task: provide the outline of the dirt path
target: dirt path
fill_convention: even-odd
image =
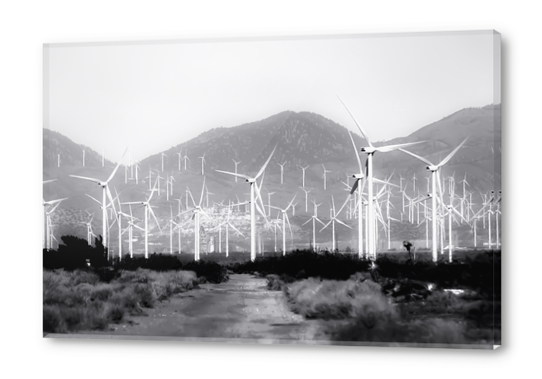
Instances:
[[[128,318],[134,323],[124,323],[112,326],[114,330],[106,334],[175,337],[186,339],[196,339],[200,337],[215,339],[257,339],[261,342],[290,343],[298,341],[308,342],[317,339],[318,321],[306,321],[302,316],[291,313],[281,292],[266,290],[266,280],[248,275],[232,275],[227,283],[201,285],[201,289],[194,290],[174,296],[167,301],[159,303],[152,309],[146,309],[147,315]]]

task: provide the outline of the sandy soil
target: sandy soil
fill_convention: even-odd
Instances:
[[[146,309],[147,316],[130,316],[127,322],[117,325],[112,325],[112,330],[104,334],[112,335],[153,336],[193,338],[228,339],[247,339],[272,343],[315,342],[323,337],[318,332],[318,320],[306,320],[290,311],[281,292],[266,290],[266,280],[248,275],[232,275],[227,283],[217,284],[203,284],[201,288],[177,295],[157,305],[152,309]]]

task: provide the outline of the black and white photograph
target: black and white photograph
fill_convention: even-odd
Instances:
[[[493,30],[357,34],[281,37],[204,38],[115,42],[47,43],[43,45],[43,173],[42,178],[43,336],[50,338],[94,338],[213,342],[229,344],[289,344],[469,349],[494,349],[501,345],[501,247],[502,239],[501,136],[501,34]]]

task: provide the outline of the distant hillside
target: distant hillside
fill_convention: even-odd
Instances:
[[[44,170],[50,170],[58,167],[58,157],[60,154],[60,166],[83,166],[83,149],[85,152],[85,166],[102,166],[102,160],[101,153],[98,153],[86,146],[74,142],[58,132],[43,128],[43,164]],[[105,165],[110,165],[111,161],[105,160]]]
[[[298,170],[297,165],[303,166],[329,162],[341,161],[347,159],[355,159],[347,129],[336,123],[317,114],[306,112],[297,113],[290,111],[286,111],[260,121],[229,128],[215,128],[205,132],[190,141],[185,142],[163,152],[167,156],[166,167],[169,169],[178,167],[178,157],[176,153],[186,154],[190,160],[190,167],[194,170],[201,170],[201,157],[205,153],[206,169],[211,170],[219,169],[231,171],[234,167],[233,159],[241,162],[238,167],[238,172],[250,173],[258,170],[268,157],[272,149],[277,145],[277,149],[269,166],[269,172],[279,172],[280,168],[277,163],[286,163],[285,170]],[[161,165],[161,151],[141,162],[143,166],[157,167]],[[360,145],[362,140],[359,136],[355,136],[356,143]]]

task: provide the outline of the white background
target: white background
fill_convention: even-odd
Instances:
[[[243,2],[231,1],[189,1],[93,1],[86,4],[69,1],[36,1],[4,2],[0,7],[0,106],[2,181],[1,292],[0,325],[2,332],[2,377],[94,378],[99,377],[251,377],[373,377],[430,378],[538,376],[541,370],[537,348],[540,335],[540,277],[539,218],[538,191],[540,187],[539,163],[541,70],[539,10],[531,2],[511,1],[373,1],[369,3],[354,1]],[[504,278],[503,347],[496,351],[485,351],[289,346],[229,345],[194,343],[125,341],[54,340],[41,338],[41,187],[42,43],[161,39],[191,37],[247,36],[426,31],[482,30],[494,29],[502,33],[503,49],[503,212]]]

